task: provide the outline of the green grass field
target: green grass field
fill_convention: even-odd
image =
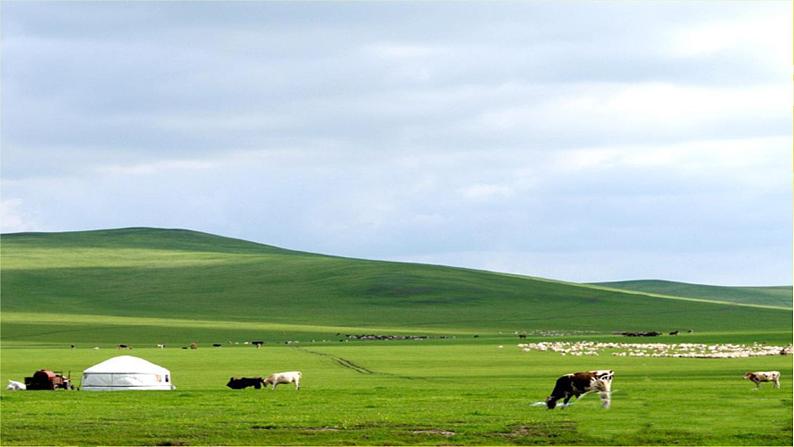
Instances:
[[[277,444],[310,445],[456,444],[473,445],[548,444],[625,445],[792,445],[792,362],[790,356],[725,359],[636,358],[610,356],[574,357],[544,352],[521,352],[515,332],[527,332],[529,341],[565,340],[790,344],[792,337],[792,310],[780,302],[715,303],[696,295],[671,296],[670,291],[623,291],[612,288],[466,269],[321,256],[183,230],[126,229],[75,233],[2,235],[0,381],[19,380],[40,368],[70,371],[78,379],[83,369],[116,355],[134,354],[171,369],[177,390],[169,392],[0,392],[2,445],[246,445]],[[529,405],[546,397],[561,373],[598,368],[615,369],[613,408],[603,411],[594,395],[564,410],[549,411]],[[294,368],[304,371],[303,390],[229,390],[224,386],[230,375],[256,376]],[[741,377],[746,370],[781,370],[783,387],[776,391],[767,384],[759,391]],[[345,334],[427,335],[427,340],[362,342],[346,339]],[[677,330],[683,334],[640,340],[613,335],[621,330]],[[257,350],[242,343],[258,338],[266,347]],[[113,349],[119,342],[134,346],[132,352]],[[199,343],[199,350],[179,349],[193,342]],[[361,367],[351,370],[339,358]]]
[[[141,349],[130,352],[170,368],[177,390],[169,392],[3,392],[3,444],[122,444],[161,445],[231,444],[487,444],[532,444],[791,445],[791,357],[770,357],[750,359],[631,359],[608,356],[575,359],[550,353],[524,353],[513,345],[410,345],[348,345],[340,346],[181,349]],[[547,396],[556,376],[572,370],[609,367],[616,371],[612,409],[601,410],[597,396],[587,396],[567,409],[551,411],[528,405]],[[19,378],[42,366],[72,370],[75,377],[86,367],[119,353],[115,350],[65,349],[8,349],[4,351],[2,378]],[[304,372],[304,387],[298,392],[286,386],[271,390],[229,390],[223,386],[231,375],[254,375],[297,368]],[[784,375],[782,390],[772,389],[767,383],[759,392],[740,376],[747,369],[779,369]],[[372,373],[358,372],[334,362],[335,358],[344,358]]]

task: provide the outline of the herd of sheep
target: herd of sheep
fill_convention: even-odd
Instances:
[[[715,344],[681,343],[668,344],[660,343],[628,343],[580,341],[574,342],[556,341],[552,342],[524,343],[516,345],[525,352],[534,351],[547,351],[556,352],[562,355],[581,356],[598,356],[601,352],[609,350],[613,356],[645,357],[709,358],[736,358],[777,355],[788,355],[792,353],[792,346],[784,346],[763,345],[755,343],[751,345],[735,344]]]

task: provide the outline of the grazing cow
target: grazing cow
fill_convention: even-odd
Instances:
[[[563,406],[568,406],[569,400],[573,397],[579,398],[582,395],[594,391],[599,391],[603,408],[609,408],[611,401],[611,384],[614,373],[612,370],[596,370],[594,371],[579,372],[567,374],[557,379],[555,386],[551,394],[546,401],[547,409],[554,409],[559,399],[564,399]]]
[[[266,378],[263,382],[266,386],[268,385],[272,385],[272,390],[274,390],[278,384],[283,384],[294,383],[296,391],[300,389],[300,381],[302,377],[302,373],[299,371],[291,371],[289,372],[273,373]]]
[[[26,390],[26,385],[23,383],[9,379],[9,383],[7,386],[7,390],[15,391]]]
[[[239,378],[231,377],[229,381],[226,386],[232,389],[243,389],[252,386],[257,389],[261,389],[263,381],[262,377],[250,378]]]
[[[745,373],[744,378],[753,382],[756,384],[757,389],[760,388],[760,382],[773,382],[774,388],[780,388],[780,371],[765,371],[763,372],[749,372]]]

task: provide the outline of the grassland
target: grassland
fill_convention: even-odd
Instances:
[[[500,349],[495,345],[417,345],[360,345],[293,347],[139,350],[132,352],[171,369],[177,391],[120,393],[52,392],[3,393],[3,444],[136,444],[144,445],[251,444],[333,445],[344,444],[587,444],[791,445],[791,357],[716,360],[686,359],[571,358],[549,353],[524,353],[512,345]],[[566,410],[550,411],[528,405],[548,395],[556,375],[573,370],[603,367],[616,369],[612,409],[601,410],[596,396],[588,396]],[[100,350],[11,349],[4,352],[2,379],[20,377],[44,365],[77,371],[117,353]],[[273,392],[253,389],[233,391],[223,386],[231,375],[253,375],[294,368],[304,371],[304,386],[298,393],[286,386]],[[785,378],[780,391],[767,386],[758,391],[740,377],[746,369],[781,369]],[[363,373],[338,364],[341,357],[368,371]]]
[[[448,267],[351,259],[303,253],[182,230],[127,229],[90,232],[5,235],[2,240],[2,288],[3,342],[82,343],[87,335],[93,343],[192,342],[190,331],[171,330],[170,326],[147,325],[147,331],[127,330],[104,322],[107,317],[148,318],[229,322],[211,336],[223,341],[225,332],[249,327],[246,323],[324,327],[331,329],[322,334],[294,331],[294,337],[330,338],[342,327],[470,334],[522,331],[584,331],[604,333],[627,330],[764,331],[791,332],[791,311],[759,306],[727,306],[704,301],[667,298],[542,279]],[[264,331],[259,336],[276,341],[290,338],[292,331],[283,329]],[[52,314],[79,320],[79,324],[53,321]]]
[[[776,306],[792,308],[792,286],[742,287],[733,287],[706,285],[656,280],[636,280],[626,281],[597,283],[593,285],[612,288],[682,297],[697,298],[718,301]]]
[[[171,369],[176,392],[91,393],[87,392],[0,392],[3,416],[0,425],[3,445],[242,445],[523,444],[654,445],[790,445],[792,424],[791,356],[738,359],[697,359],[561,356],[555,353],[521,352],[514,332],[528,332],[528,340],[589,340],[628,341],[613,332],[627,330],[684,330],[681,336],[652,339],[656,342],[754,343],[789,344],[792,336],[791,309],[767,303],[720,304],[696,297],[633,291],[465,269],[322,256],[183,230],[126,229],[90,232],[4,235],[2,239],[2,293],[0,381],[19,380],[40,367],[68,371],[78,378],[82,369],[118,354],[134,354]],[[591,395],[568,409],[551,411],[528,405],[547,396],[556,377],[569,371],[607,367],[616,370],[614,407],[606,412]],[[253,376],[292,368],[304,371],[305,383],[301,391],[228,390],[224,385],[231,375]],[[740,377],[745,370],[771,370],[783,372],[783,388],[756,390]],[[348,339],[345,335],[362,333],[424,335],[429,339],[367,342]],[[265,340],[265,348],[255,349],[242,343],[255,339]],[[113,349],[117,343],[132,344],[132,352]],[[199,350],[179,349],[195,340]],[[166,343],[167,349],[152,349],[156,343]]]

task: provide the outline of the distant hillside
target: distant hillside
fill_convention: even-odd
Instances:
[[[44,342],[69,340],[98,342],[118,339],[122,332],[126,340],[188,340],[200,337],[233,340],[232,336],[333,337],[344,327],[360,328],[364,331],[393,333],[402,331],[473,334],[539,330],[598,331],[693,329],[697,331],[791,331],[791,312],[778,309],[663,298],[564,282],[451,267],[342,258],[294,251],[192,231],[143,228],[60,233],[25,233],[1,235],[2,340]]]
[[[101,248],[122,249],[141,249],[210,252],[233,253],[265,253],[296,254],[301,253],[272,246],[190,230],[148,228],[140,227],[102,230],[49,233],[31,232],[6,234],[0,235],[4,248],[22,247],[26,250],[44,249],[53,250],[74,248],[79,249]]]
[[[792,308],[792,286],[752,287],[730,287],[694,284],[657,280],[634,280],[628,281],[593,283],[594,285],[618,289],[685,297],[750,304],[768,305]]]

